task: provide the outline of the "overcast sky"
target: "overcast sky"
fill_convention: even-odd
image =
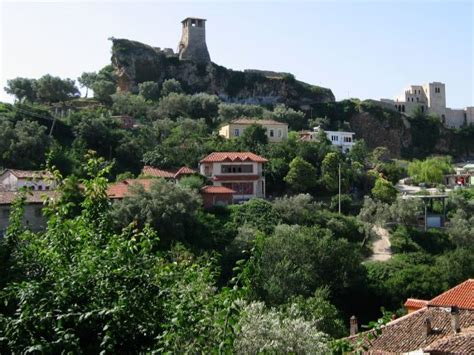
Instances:
[[[46,73],[76,79],[83,71],[95,71],[110,63],[110,37],[134,39],[153,46],[176,48],[181,34],[181,19],[190,16],[207,18],[207,43],[212,60],[220,65],[239,70],[250,68],[290,72],[300,80],[330,88],[338,101],[348,97],[369,98],[391,98],[401,93],[406,86],[433,81],[446,82],[447,105],[456,108],[474,105],[474,1],[313,1],[287,1],[215,1],[171,2],[163,1],[131,2],[79,1],[45,2],[1,1],[0,87],[4,88],[7,79],[19,76],[37,78]],[[1,89],[0,101],[13,101]]]

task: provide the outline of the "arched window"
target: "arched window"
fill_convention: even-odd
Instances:
[[[403,105],[402,108],[402,112],[405,112],[405,105]]]

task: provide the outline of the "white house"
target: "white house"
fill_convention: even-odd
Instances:
[[[7,169],[0,174],[0,186],[2,190],[9,191],[15,191],[23,187],[30,188],[35,191],[45,191],[52,190],[56,187],[52,179],[52,174],[46,171],[32,171],[11,169]]]
[[[326,134],[328,139],[331,143],[333,145],[337,147],[344,153],[349,152],[352,148],[355,142],[355,137],[354,139],[355,134],[354,132],[336,131],[329,131],[323,130]],[[318,134],[322,129],[319,127],[315,127],[313,132],[309,131],[300,132],[300,139],[307,141],[316,141]]]
[[[233,198],[235,202],[247,200],[256,197],[265,198],[265,178],[263,174],[263,166],[268,160],[251,152],[213,152],[200,161],[200,173],[211,180],[214,186],[222,186],[235,191]]]

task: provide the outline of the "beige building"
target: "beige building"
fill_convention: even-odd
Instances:
[[[233,196],[233,201],[236,202],[248,200],[252,198],[265,198],[265,177],[263,171],[263,166],[268,160],[251,152],[213,152],[200,161],[200,173],[211,181],[213,186],[224,187],[234,191]]]
[[[46,171],[32,171],[26,170],[8,169],[0,173],[0,189],[8,191],[15,191],[21,188],[27,188],[31,189],[35,191],[45,191],[52,190],[56,187],[52,179],[53,178],[52,174]]]
[[[385,104],[384,106],[406,114],[411,115],[419,108],[424,112],[437,115],[445,126],[453,128],[457,128],[468,125],[474,124],[474,107],[467,107],[463,109],[452,109],[446,107],[446,93],[445,84],[440,82],[433,82],[422,85],[412,85],[405,90],[403,94],[394,99],[381,99],[380,101]]]
[[[268,139],[270,143],[280,142],[288,138],[288,124],[280,122],[273,120],[257,119],[239,118],[241,119],[236,119],[225,125],[221,127],[218,134],[228,139],[233,138],[237,138],[241,136],[247,127],[253,124],[258,124],[265,128]]]

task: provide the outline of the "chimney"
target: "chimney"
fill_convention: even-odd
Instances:
[[[429,318],[426,318],[423,323],[425,332],[424,333],[425,337],[427,337],[431,334],[432,330],[431,322]]]
[[[460,321],[459,316],[460,318],[460,313],[458,307],[454,306],[452,306],[451,309],[451,323],[453,330],[455,333],[459,333],[461,329],[460,328]]]
[[[350,317],[350,335],[352,336],[357,334],[358,332],[358,322],[357,318],[353,315],[354,316]]]

